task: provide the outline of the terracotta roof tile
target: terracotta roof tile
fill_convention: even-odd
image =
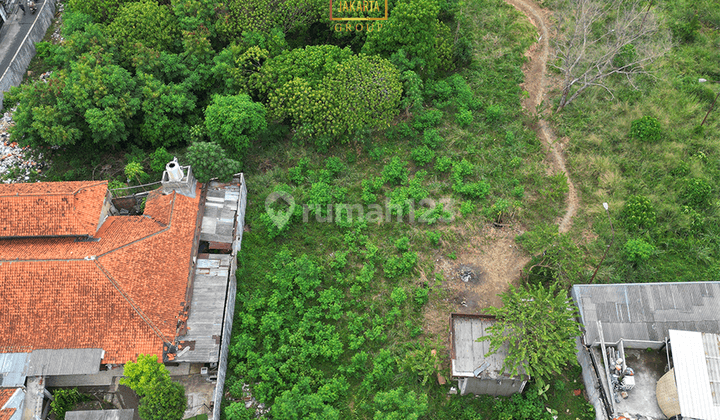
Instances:
[[[18,388],[0,388],[0,408],[3,407],[14,394]],[[17,408],[10,408],[8,409],[0,410],[0,420],[10,420]]]
[[[15,392],[17,388],[0,388],[0,408],[5,405]]]
[[[182,311],[187,288],[200,194],[198,189],[195,200],[175,193],[165,196],[158,193],[151,194],[146,205],[145,214],[141,216],[111,216],[105,221],[95,241],[77,241],[72,238],[33,238],[0,240],[0,300],[5,308],[0,313],[0,350],[23,345],[34,348],[102,348],[106,351],[103,363],[122,363],[136,359],[139,354],[162,354],[163,339],[173,341],[176,333],[178,314]]]
[[[0,212],[3,216],[0,220],[0,237],[37,236],[63,236],[68,235],[77,236],[94,235],[98,227],[103,204],[107,194],[107,181],[84,181],[82,182],[57,182],[22,184],[0,184]]]
[[[16,410],[15,408],[10,408],[12,409],[8,409],[0,410],[0,420],[11,420],[12,417]]]

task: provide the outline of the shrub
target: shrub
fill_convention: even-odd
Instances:
[[[709,198],[712,191],[711,185],[705,180],[701,178],[693,178],[686,181],[685,187],[683,193],[683,197],[686,203],[694,207],[701,207],[707,204]]]
[[[449,171],[452,166],[453,160],[449,157],[446,156],[442,157],[438,157],[435,164],[435,170],[439,172],[445,172]]]
[[[429,289],[426,287],[420,287],[415,290],[415,303],[419,306],[423,306],[429,299]]]
[[[290,180],[297,185],[301,185],[305,179],[305,175],[307,168],[309,164],[309,160],[306,158],[301,158],[298,162],[296,166],[289,169],[288,172]]]
[[[411,152],[411,157],[415,162],[419,166],[423,166],[427,164],[432,161],[435,156],[435,152],[426,145],[425,145],[414,148]]]
[[[461,214],[465,217],[470,214],[474,212],[476,210],[476,206],[473,202],[469,201],[465,201],[460,205],[460,210]]]
[[[330,157],[326,159],[326,163],[325,167],[330,173],[334,177],[346,170],[345,166],[342,162],[338,157]]]
[[[445,141],[435,128],[430,129],[425,129],[423,133],[423,144],[427,147],[434,149],[436,149]]]
[[[417,254],[412,252],[404,252],[401,257],[396,256],[392,256],[387,259],[383,265],[383,268],[385,275],[388,279],[395,279],[410,272],[416,265],[418,258]]]
[[[409,249],[409,244],[410,242],[408,237],[404,236],[400,238],[395,242],[395,246],[399,252],[407,252]]]
[[[650,256],[654,253],[655,249],[653,245],[648,243],[642,239],[629,239],[624,246],[624,252],[626,257],[629,262],[636,263],[642,262],[648,260]]]
[[[461,109],[456,115],[456,121],[461,127],[467,126],[473,122],[473,115],[471,111],[466,109]]]
[[[399,185],[407,183],[408,177],[408,170],[405,163],[397,156],[392,158],[391,162],[386,165],[385,166],[382,172],[382,176],[384,181],[393,185]]]
[[[628,229],[648,229],[655,225],[656,221],[656,214],[650,201],[647,197],[639,196],[630,196],[623,209],[621,217]]]
[[[442,233],[441,232],[437,232],[429,231],[428,233],[427,231],[427,236],[431,244],[436,247],[438,246],[442,237]]]
[[[443,112],[437,109],[429,109],[417,115],[413,123],[413,127],[418,130],[424,130],[428,128],[436,127],[441,121],[443,117]]]
[[[648,116],[644,116],[639,119],[632,121],[630,133],[630,137],[645,142],[653,142],[661,140],[663,135],[662,127],[659,122],[655,117]]]
[[[65,420],[65,412],[72,410],[75,405],[76,404],[88,398],[78,392],[77,388],[73,388],[71,389],[57,389],[54,393],[54,400],[51,401],[50,405],[51,409],[50,413],[55,415],[57,420]]]
[[[500,105],[492,105],[487,108],[485,113],[487,121],[491,123],[491,124],[500,123],[505,119],[505,109]]]
[[[396,306],[401,306],[407,299],[407,295],[405,291],[402,287],[398,287],[394,288],[391,294],[391,298]]]

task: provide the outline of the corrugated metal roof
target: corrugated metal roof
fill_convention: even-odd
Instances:
[[[122,409],[120,410],[100,410],[72,411],[66,412],[65,417],[66,420],[133,420],[134,409]]]
[[[720,407],[717,403],[717,396],[713,390],[712,380],[717,385],[720,353],[718,351],[718,336],[714,334],[703,334],[699,332],[671,330],[670,335],[675,376],[681,413],[684,418],[693,418],[705,420],[720,420]]]
[[[586,329],[585,340],[587,344],[599,343],[596,321],[602,321],[605,342],[615,342],[622,338],[626,340],[664,341],[671,329],[716,333],[720,333],[720,313],[717,309],[720,305],[720,282],[685,282],[683,283],[657,283],[594,285],[574,285],[571,294],[580,311],[581,320]]]
[[[27,361],[30,353],[0,353],[0,387],[15,387],[24,386],[26,375]]]
[[[489,350],[490,341],[475,341],[479,338],[489,335],[488,329],[495,323],[494,319],[477,315],[451,314],[453,348],[452,375],[458,377],[474,377],[473,372],[480,367],[484,368],[480,376],[487,378],[498,378],[502,376],[500,372],[508,349],[508,343],[504,344],[496,353],[486,357],[485,355]],[[525,372],[521,370],[518,378],[523,376]],[[504,376],[509,377],[508,372]]]
[[[103,349],[45,349],[41,350],[34,350],[30,355],[28,361],[28,368],[26,372],[27,376],[48,376],[78,374],[93,374],[98,373],[102,358],[104,354]]]

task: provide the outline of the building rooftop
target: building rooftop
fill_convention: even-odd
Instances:
[[[103,363],[123,363],[136,359],[139,354],[162,354],[164,342],[173,342],[179,327],[187,318],[186,296],[193,256],[193,246],[200,202],[200,193],[191,198],[174,192],[165,196],[158,189],[148,195],[143,216],[109,216],[91,239],[79,240],[73,237],[0,239],[0,295],[4,308],[0,313],[0,352],[8,353],[27,352],[38,349],[105,349]],[[53,185],[49,192],[70,191],[77,183],[67,186]],[[0,185],[0,196],[7,196],[18,187]],[[102,198],[108,187],[102,182]],[[40,191],[31,189],[41,201]]]
[[[19,399],[15,398],[13,399],[16,401],[12,401],[13,397],[19,390],[18,388],[0,388],[0,420],[10,420],[13,416],[17,410],[16,406]]]
[[[82,181],[80,182],[53,182],[18,184],[0,184],[0,212],[3,216],[0,220],[0,238],[15,237],[60,236],[93,236],[101,223],[102,208],[107,195],[107,181]]]
[[[494,379],[503,377],[507,378],[511,377],[508,372],[501,373],[502,367],[508,348],[507,342],[494,354],[485,357],[489,350],[490,341],[477,341],[478,338],[488,336],[488,330],[496,321],[494,317],[483,315],[453,313],[450,318],[451,328],[451,360],[453,377],[474,377]],[[517,377],[525,377],[525,373],[522,369]],[[476,369],[482,369],[476,376]]]
[[[136,410],[130,409],[116,409],[114,410],[97,410],[75,411],[69,411],[65,413],[65,419],[68,420],[133,420],[134,412]]]
[[[597,345],[600,341],[597,325],[597,320],[602,321],[605,343],[613,343],[622,338],[627,341],[640,341],[663,342],[671,329],[716,333],[720,333],[720,286],[720,282],[684,282],[682,283],[650,283],[599,285],[574,285],[570,293],[578,307],[582,323],[585,329],[584,340],[587,345]]]
[[[720,420],[720,336],[715,334],[687,331],[670,330],[670,339],[676,384],[682,418],[692,418],[704,420]]]

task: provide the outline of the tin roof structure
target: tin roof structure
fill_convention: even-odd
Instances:
[[[597,345],[600,341],[597,324],[601,320],[605,343],[616,343],[619,339],[656,342],[663,342],[671,329],[720,334],[720,282],[684,282],[682,283],[651,283],[596,285],[574,285],[571,291],[571,295],[579,309],[581,321],[585,329],[584,339],[587,345]]]
[[[452,313],[450,318],[451,328],[451,365],[453,377],[472,377],[493,379],[504,378],[511,378],[508,372],[501,373],[504,360],[507,354],[508,344],[506,343],[494,354],[486,356],[490,345],[489,341],[477,341],[478,338],[489,336],[488,330],[496,321],[494,317],[485,315]],[[525,373],[522,369],[516,379],[527,379]]]
[[[672,351],[676,385],[682,417],[704,420],[720,420],[720,336],[716,334],[691,331],[670,330],[670,343]]]

